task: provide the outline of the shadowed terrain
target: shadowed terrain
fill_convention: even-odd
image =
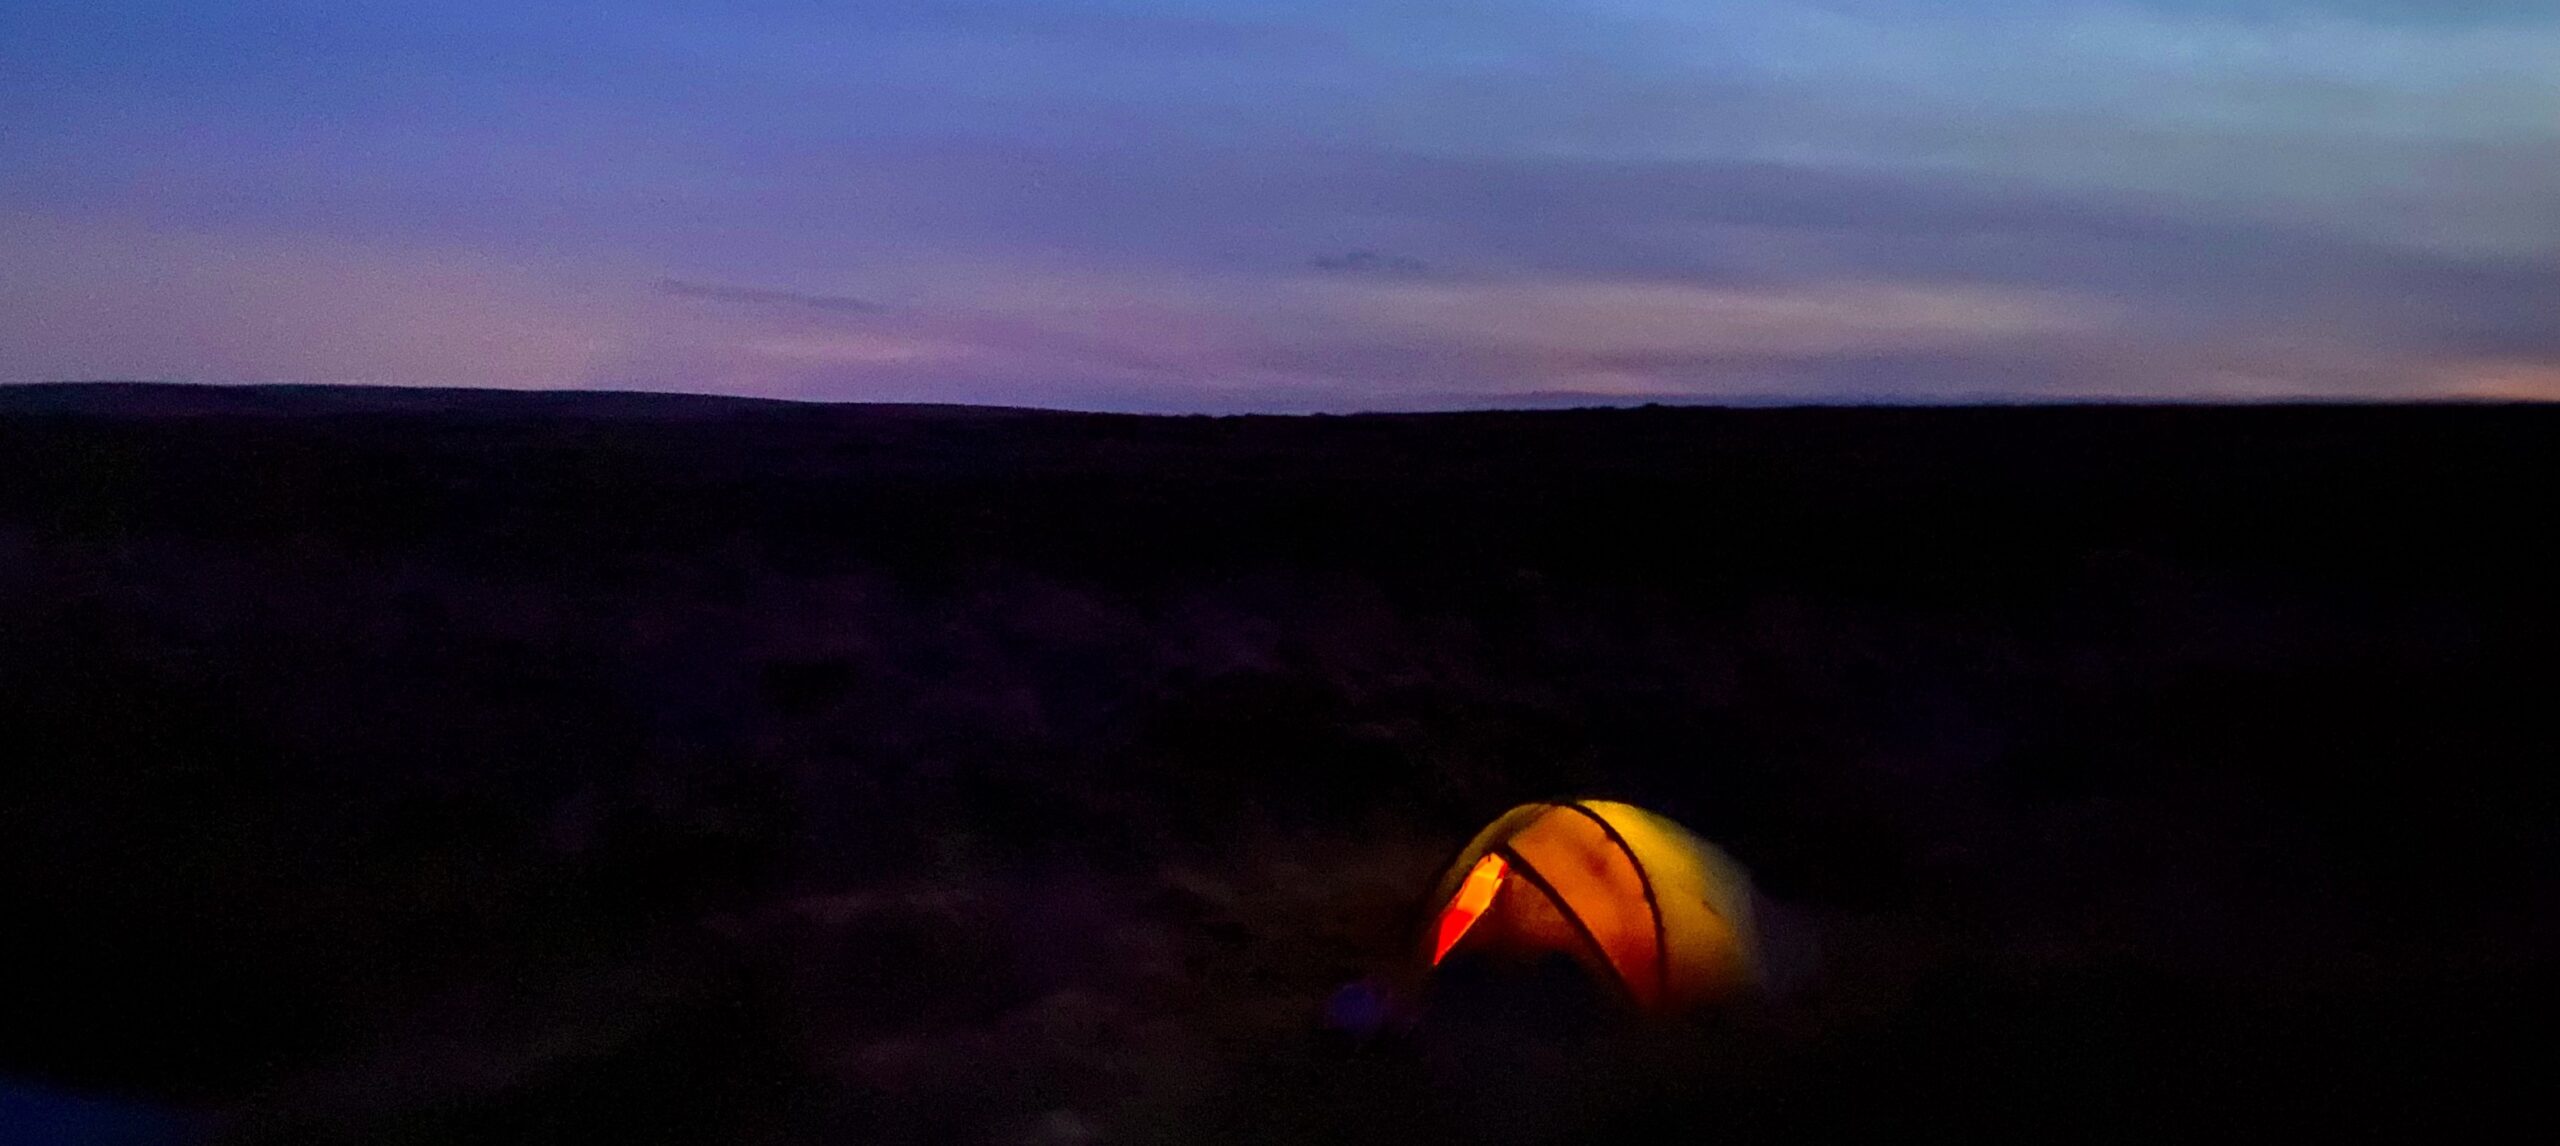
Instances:
[[[0,908],[20,976],[0,1032],[0,1072],[186,1110],[244,1142],[1571,1141],[1612,1128],[1781,1141],[1939,1128],[2041,1139],[2307,1129],[2431,1133],[2500,1114],[2528,1077],[2529,1006],[2554,968],[2553,650],[2560,647],[2560,410],[2532,407],[1693,409],[1222,419],[738,402],[700,397],[118,386],[0,389]],[[1770,904],[1772,991],[1754,1006],[1671,1027],[1541,1026],[1455,1009],[1404,1040],[1353,1050],[1320,1039],[1315,1016],[1334,986],[1397,958],[1438,863],[1504,807],[1564,793],[1623,797],[1679,818],[1750,866]]]

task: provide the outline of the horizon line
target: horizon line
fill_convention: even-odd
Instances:
[[[689,400],[774,406],[920,408],[1124,417],[1376,417],[1451,414],[1542,413],[1659,408],[1760,410],[2083,408],[2215,408],[2326,407],[2351,408],[2556,406],[2560,400],[2516,396],[2452,394],[2410,397],[2380,397],[2315,393],[2192,397],[2121,394],[2043,396],[2008,392],[1898,396],[1843,394],[1617,394],[1568,391],[1528,391],[1477,395],[1458,393],[1419,395],[1421,405],[1375,407],[1274,406],[1225,409],[1142,408],[1131,406],[1037,405],[920,398],[812,398],[665,389],[285,381],[230,382],[171,379],[42,379],[0,382],[0,391],[144,388],[214,392],[294,391],[396,395],[507,395],[554,400],[572,398]]]

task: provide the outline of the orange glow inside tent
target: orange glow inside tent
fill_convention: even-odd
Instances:
[[[1531,966],[1554,952],[1568,955],[1642,1011],[1666,1013],[1730,998],[1759,981],[1748,874],[1721,851],[1669,819],[1624,803],[1601,799],[1527,803],[1494,820],[1449,862],[1434,890],[1435,910],[1421,917],[1410,966],[1427,976],[1463,946],[1485,950],[1491,966]]]
[[[1435,951],[1431,962],[1437,966],[1491,906],[1507,871],[1508,864],[1501,856],[1489,854],[1482,857],[1468,873],[1458,891],[1445,908],[1437,921]]]

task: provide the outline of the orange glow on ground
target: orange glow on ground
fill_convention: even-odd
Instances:
[[[1507,872],[1507,864],[1499,855],[1486,855],[1472,868],[1437,921],[1435,951],[1431,962],[1437,966],[1490,906]]]

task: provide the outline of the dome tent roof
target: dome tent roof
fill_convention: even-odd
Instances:
[[[1426,969],[1466,951],[1519,954],[1568,953],[1642,1012],[1671,1012],[1730,996],[1757,980],[1750,883],[1742,868],[1716,848],[1669,819],[1622,802],[1581,800],[1527,804],[1511,810],[1480,832],[1450,864],[1433,893],[1417,956]]]

